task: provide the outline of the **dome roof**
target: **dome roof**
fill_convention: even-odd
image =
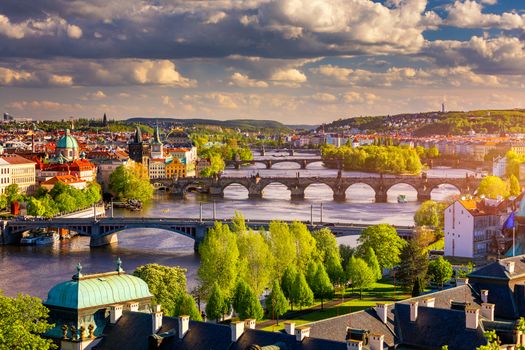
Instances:
[[[56,147],[56,148],[73,149],[77,149],[79,148],[78,144],[76,140],[73,136],[70,135],[70,131],[71,130],[67,129],[63,137],[57,142]]]
[[[123,273],[113,272],[100,274],[79,276],[75,275],[72,280],[57,284],[49,291],[47,299],[44,304],[47,306],[53,306],[72,309],[80,309],[112,304],[117,304],[133,300],[148,298],[152,297],[146,282],[137,277]]]

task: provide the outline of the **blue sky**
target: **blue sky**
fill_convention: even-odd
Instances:
[[[236,118],[274,119],[288,123],[319,123],[346,117],[437,110],[443,101],[449,110],[466,110],[486,108],[524,108],[525,40],[525,2],[506,0],[217,0],[211,1],[166,0],[1,0],[0,5],[0,107],[15,116],[35,118],[99,117],[104,113],[119,119],[133,116],[231,119]]]

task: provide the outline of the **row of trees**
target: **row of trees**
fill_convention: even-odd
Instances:
[[[60,213],[72,212],[81,209],[87,208],[101,201],[101,188],[96,182],[92,182],[84,189],[78,189],[58,181],[49,192],[44,188],[40,187],[35,196],[27,197],[27,214],[40,217],[52,217]]]
[[[417,174],[421,172],[422,166],[419,156],[415,149],[407,146],[375,146],[373,145],[354,148],[347,146],[336,147],[332,145],[325,145],[322,149],[322,157],[327,165],[336,166],[339,162],[345,170],[352,170],[396,174],[408,173],[411,174]]]
[[[225,161],[238,159],[239,160],[249,160],[253,159],[252,152],[248,146],[244,146],[239,144],[236,138],[226,138],[223,143],[218,143],[211,146],[204,146],[204,143],[198,148],[199,158],[206,158],[210,159],[210,166],[204,169],[199,175],[206,177],[217,175],[223,171],[225,167]]]
[[[297,222],[290,224],[275,221],[271,223],[268,231],[249,231],[241,214],[236,213],[231,227],[218,222],[208,232],[199,249],[201,260],[198,275],[201,285],[200,291],[208,301],[206,312],[210,318],[220,318],[231,305],[241,318],[248,317],[261,318],[263,314],[258,298],[266,288],[273,287],[266,305],[268,313],[277,317],[288,310],[288,303],[302,307],[312,304],[314,297],[324,300],[332,294],[334,289],[333,284],[340,283],[343,270],[336,241],[332,233],[325,229],[311,233],[304,224]]]
[[[499,197],[506,198],[510,196],[518,196],[521,192],[521,186],[517,177],[512,173],[508,179],[509,180],[504,180],[497,176],[488,176],[482,179],[476,193],[477,193],[478,197],[482,195],[488,198],[495,199]]]

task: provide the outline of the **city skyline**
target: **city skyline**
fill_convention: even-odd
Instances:
[[[36,119],[60,119],[70,117],[99,117],[105,112],[112,118],[124,118],[136,116],[229,119],[248,118],[278,120],[288,124],[317,124],[344,117],[438,110],[444,102],[447,110],[464,110],[490,108],[524,108],[523,97],[525,7],[509,0],[447,1],[439,0],[331,1],[325,0],[241,1],[115,1],[109,2],[44,0],[31,2],[7,0],[0,5],[0,107],[16,117],[30,117]]]

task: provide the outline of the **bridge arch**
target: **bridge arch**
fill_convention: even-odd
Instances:
[[[419,191],[417,187],[413,184],[407,181],[399,181],[392,184],[384,190],[387,196],[387,202],[396,202],[399,195],[404,195],[408,201],[417,201],[419,197],[418,195]]]
[[[329,184],[322,182],[313,182],[304,187],[304,192],[305,198],[312,200],[323,200],[332,199],[334,195],[334,190]]]
[[[281,160],[277,159],[275,160],[271,160],[272,165],[272,169],[276,169],[277,170],[281,169],[286,170],[297,170],[301,169],[301,163],[298,161],[291,159]],[[289,166],[292,165],[292,167]]]
[[[239,181],[234,181],[224,185],[222,189],[223,195],[231,199],[245,199],[249,198],[249,188],[244,184]],[[232,193],[229,192],[231,191]]]
[[[375,202],[375,198],[376,192],[375,188],[370,184],[365,182],[357,182],[349,185],[344,191],[346,199],[352,202],[365,203],[371,203]]]
[[[290,192],[290,196],[291,198],[292,189],[291,191],[290,186],[280,181],[276,180],[270,180],[260,185],[262,186],[260,188],[262,196],[262,197],[271,198],[281,198],[280,193],[282,193],[282,191],[286,191]]]
[[[312,161],[307,163],[305,168],[307,169],[310,168],[311,165],[315,164],[323,166],[324,169],[323,163],[324,164],[323,160],[314,160],[316,161]]]
[[[461,188],[456,184],[449,182],[444,182],[442,183],[436,184],[430,187],[430,195],[431,199],[442,201],[447,199],[448,197],[456,195],[461,195]]]

